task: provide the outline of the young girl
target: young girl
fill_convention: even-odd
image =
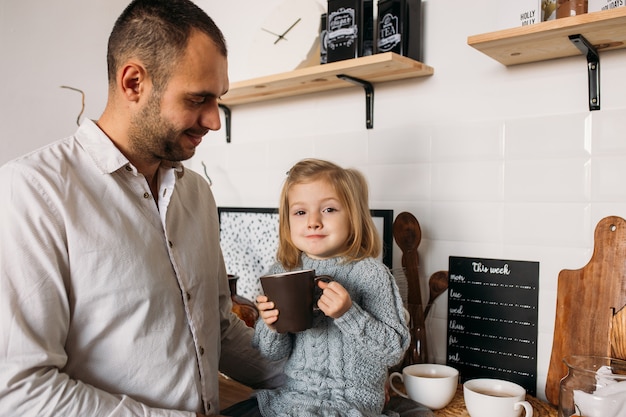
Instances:
[[[385,383],[388,367],[398,363],[408,346],[410,337],[403,313],[403,304],[395,281],[387,267],[376,259],[381,249],[381,243],[369,212],[367,184],[362,174],[355,170],[342,168],[332,163],[308,158],[296,164],[289,172],[281,193],[278,260],[269,272],[274,273],[302,269],[314,269],[317,275],[331,275],[335,280],[329,283],[318,282],[323,293],[318,303],[320,310],[311,329],[294,334],[275,332],[272,327],[280,313],[264,295],[256,298],[262,319],[257,322],[253,342],[265,356],[273,360],[286,359],[285,366],[286,383],[278,389],[258,391],[256,396],[262,416],[381,416],[385,402]]]

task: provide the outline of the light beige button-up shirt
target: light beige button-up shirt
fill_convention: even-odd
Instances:
[[[108,417],[121,416],[195,416],[195,412],[218,413],[218,368],[247,383],[259,383],[273,377],[279,369],[267,365],[250,346],[251,330],[232,314],[227,277],[219,245],[219,227],[215,202],[207,182],[199,175],[177,164],[161,168],[158,209],[145,179],[92,121],[86,120],[74,135],[5,165],[0,170],[0,354],[0,416]]]

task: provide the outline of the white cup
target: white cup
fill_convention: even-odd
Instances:
[[[522,408],[525,409],[525,417],[533,417],[533,411],[532,406],[525,400],[526,394],[526,390],[521,386],[512,382],[503,380],[487,378],[469,380],[464,383],[464,398],[466,407],[468,412],[471,417],[520,417]]]
[[[389,377],[389,384],[392,390],[402,397],[411,399],[433,410],[437,410],[443,408],[451,402],[457,390],[459,371],[449,366],[438,364],[415,364],[403,368],[402,373],[396,372],[391,373]],[[400,378],[404,385],[407,395],[396,388],[393,384],[393,379],[396,377]]]

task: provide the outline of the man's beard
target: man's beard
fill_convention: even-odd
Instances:
[[[176,128],[167,120],[161,116],[160,109],[160,97],[154,92],[144,107],[131,121],[129,132],[130,145],[134,152],[138,157],[153,161],[157,160],[178,161],[186,160],[192,157],[196,149],[188,150],[182,147],[179,141],[183,132]]]

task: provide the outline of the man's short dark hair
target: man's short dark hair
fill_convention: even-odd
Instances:
[[[126,8],[118,18],[109,37],[107,56],[108,75],[109,85],[114,87],[116,75],[120,65],[133,57],[139,59],[146,68],[157,91],[166,84],[173,69],[184,53],[190,36],[194,30],[204,33],[211,38],[223,56],[227,56],[226,44],[222,33],[211,18],[201,9],[189,0],[134,0]]]

